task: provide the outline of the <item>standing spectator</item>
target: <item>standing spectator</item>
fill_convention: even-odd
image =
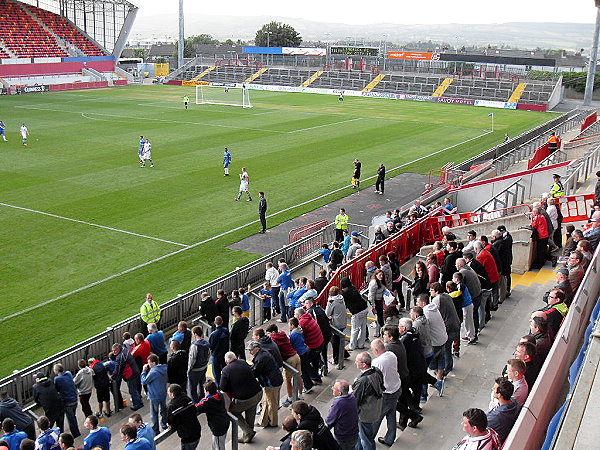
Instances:
[[[214,318],[218,315],[218,311],[215,303],[211,296],[208,293],[204,292],[201,295],[201,299],[200,310],[201,320],[202,320],[211,325],[214,323]]]
[[[532,239],[535,244],[535,256],[531,266],[532,270],[540,269],[545,263],[546,259],[549,235],[548,226],[544,216],[540,212],[540,207],[534,207],[532,211],[532,220],[530,226],[533,230]],[[490,281],[492,281],[490,276]]]
[[[194,402],[198,402],[201,397],[199,393],[199,387],[202,387],[206,378],[206,371],[209,363],[210,349],[209,343],[203,338],[203,331],[201,327],[197,326],[192,328],[192,333],[194,340],[191,346],[188,361],[188,376],[190,395]],[[180,387],[182,391],[184,390]]]
[[[301,360],[296,350],[293,346],[290,340],[284,331],[279,331],[276,324],[272,324],[267,327],[266,332],[269,337],[277,346],[284,362],[295,369],[301,374]],[[286,384],[287,393],[287,397],[283,404],[284,408],[290,406],[292,402],[293,389],[292,380],[293,375],[291,371],[286,368],[284,372],[284,376]],[[300,381],[298,388],[300,394],[302,390],[302,382]]]
[[[343,233],[344,230],[348,230],[349,217],[346,213],[345,209],[341,207],[339,214],[335,218],[335,223],[336,235],[335,239],[338,243],[342,242],[344,238]]]
[[[93,414],[90,404],[90,399],[94,385],[93,380],[94,371],[89,367],[84,359],[79,359],[78,364],[79,370],[73,379],[79,395],[79,399],[83,412],[86,417]]]
[[[497,230],[502,233],[504,256],[501,253],[502,266],[502,273],[506,278],[506,297],[509,297],[511,292],[511,267],[513,260],[513,239],[511,234],[509,233],[504,225],[497,226]]]
[[[298,318],[292,317],[289,322],[290,333],[289,338],[293,348],[297,351],[300,358],[301,370],[301,376],[303,388],[302,392],[306,393],[310,393],[314,385],[310,377],[309,350],[305,343],[305,340],[302,328],[299,325]]]
[[[372,361],[372,366],[377,368],[383,373],[384,387],[382,406],[380,416],[373,429],[376,434],[384,418],[386,419],[387,425],[387,431],[385,437],[379,437],[378,442],[388,446],[393,445],[396,437],[396,409],[401,393],[401,381],[399,376],[397,359],[394,353],[386,350],[384,343],[381,339],[376,339],[371,342],[371,350],[375,357]]]
[[[352,384],[352,391],[355,395],[358,409],[359,419],[359,438],[362,449],[367,450],[375,450],[375,436],[378,430],[374,430],[374,425],[380,418],[383,400],[383,393],[385,390],[383,375],[379,369],[371,366],[371,356],[366,352],[362,352],[357,355],[355,359],[356,366],[361,372]]]
[[[327,272],[324,268],[319,271],[319,277],[316,277],[314,281],[314,285],[315,289],[319,295],[327,284],[328,283]]]
[[[45,416],[50,420],[50,427],[54,426],[55,422],[60,430],[64,430],[64,404],[53,383],[47,376],[40,372],[34,376],[35,382],[33,389],[34,399],[36,403],[42,406]]]
[[[70,431],[74,438],[78,438],[81,434],[79,430],[76,417],[77,399],[77,390],[70,371],[65,371],[62,364],[54,364],[53,371],[56,376],[54,379],[55,386],[63,401],[65,414],[69,424]]]
[[[512,397],[514,390],[514,386],[507,378],[499,377],[495,381],[492,391],[493,396],[499,403],[499,405],[487,413],[488,426],[496,431],[502,444],[506,440],[518,416],[519,411],[519,407],[517,403]]]
[[[129,423],[124,423],[120,428],[121,441],[125,443],[124,450],[151,450],[151,444],[144,438],[139,438],[137,435],[137,430],[135,426]],[[61,439],[62,441],[62,434]]]
[[[142,332],[145,332],[148,324],[154,323],[158,326],[161,317],[161,313],[160,308],[157,303],[153,299],[152,293],[147,293],[145,301],[140,308],[140,315],[141,319],[144,324]]]
[[[252,340],[258,342],[261,348],[269,352],[274,359],[279,369],[283,366],[283,360],[279,349],[277,345],[265,332],[264,328],[255,328],[252,335]]]
[[[259,292],[259,297],[262,299],[263,323],[266,323],[271,320],[271,315],[273,294],[271,290],[270,283],[267,281],[263,284],[263,288]]]
[[[27,435],[24,431],[20,431],[16,428],[15,423],[12,418],[5,418],[2,422],[2,429],[4,433],[1,439],[8,443],[9,450],[19,450],[21,442],[26,439],[27,439]]]
[[[472,408],[463,412],[462,426],[465,433],[467,433],[465,437],[453,447],[453,450],[469,450],[473,449],[490,450],[498,450],[502,447],[497,433],[492,429],[488,427],[488,421],[485,412],[480,409]]]
[[[325,313],[330,322],[332,327],[333,327],[343,333],[347,325],[347,311],[343,296],[340,293],[340,289],[336,286],[332,286],[329,291],[328,302],[326,306]],[[333,351],[333,364],[337,365],[339,361],[339,352],[341,337],[336,333],[331,333],[331,340]]]
[[[250,315],[249,295],[248,294],[244,288],[239,288],[239,294],[241,298],[241,303],[242,313],[244,317],[249,317]]]
[[[263,395],[261,387],[253,374],[251,367],[246,361],[237,359],[233,352],[227,352],[225,356],[226,367],[223,369],[219,386],[220,390],[226,393],[231,399],[230,412],[238,418],[238,423],[243,435],[239,439],[239,443],[250,443],[256,434],[254,430],[254,424],[257,406],[261,400]]]
[[[229,302],[227,297],[227,293],[221,289],[217,291],[217,299],[215,303],[217,311],[217,315],[221,317],[223,322],[223,326],[228,329],[229,323],[229,317],[230,311]],[[209,322],[209,324],[213,325],[213,322]]]
[[[352,283],[348,277],[345,277],[340,280],[341,292],[346,306],[351,315],[351,336],[349,344],[346,348],[347,352],[356,349],[363,349],[366,339],[367,325],[368,305],[357,289]]]
[[[376,269],[368,285],[368,300],[371,305],[374,305],[377,318],[378,327],[376,332],[376,336],[379,336],[379,329],[384,326],[384,320],[383,315],[384,305],[383,294],[386,289],[385,282],[385,273],[379,269]]]
[[[171,384],[168,389],[168,395],[170,399],[167,410],[167,421],[170,428],[176,431],[181,441],[181,450],[194,450],[197,448],[201,434],[201,426],[197,417],[197,413],[194,402],[188,396],[184,394],[180,386],[176,384]]]
[[[315,297],[309,297],[304,302],[304,309],[313,316],[317,323],[321,331],[323,338],[323,343],[321,349],[321,361],[324,365],[328,363],[328,346],[331,340],[332,334],[330,323],[330,321],[325,311],[320,305],[315,302]],[[324,367],[320,364],[321,372]],[[310,284],[312,280],[309,280],[309,286]]]
[[[460,339],[460,320],[451,298],[448,294],[443,291],[443,288],[438,282],[431,285],[430,291],[433,297],[431,302],[437,306],[444,322],[448,338],[444,346],[444,360],[445,358],[444,377],[453,369],[453,364],[452,345],[454,341]]]
[[[229,351],[229,331],[220,315],[215,318],[215,330],[209,335],[209,345],[212,356],[212,369],[217,383],[220,381],[221,371],[225,365],[224,357],[226,352]]]
[[[3,390],[0,393],[0,422],[6,418],[11,418],[15,424],[17,430],[25,432],[30,439],[35,439],[35,427],[32,418],[22,410],[18,402],[14,399],[8,396],[8,392]]]
[[[235,353],[238,358],[245,360],[245,347],[244,343],[249,331],[249,319],[243,315],[242,307],[236,306],[232,308],[233,316],[232,324],[230,330],[230,350]]]
[[[140,371],[141,371],[144,365],[147,364],[147,358],[152,351],[152,347],[150,341],[145,339],[143,333],[137,333],[134,337],[136,345],[131,351],[131,355],[134,359]]]
[[[181,344],[181,349],[185,351],[185,352],[189,352],[189,350],[191,343],[192,334],[190,330],[186,321],[180,321],[178,324],[177,331],[174,333],[169,342],[173,340],[178,340]]]
[[[307,310],[306,312],[301,308],[297,308],[295,311],[295,316],[298,320],[299,324],[302,328],[305,340],[305,343],[308,348],[309,375],[313,384],[321,384],[322,382],[319,372],[320,361],[324,340],[322,331],[314,317]]]
[[[107,427],[98,427],[99,419],[94,415],[89,415],[85,420],[84,425],[89,431],[88,436],[84,440],[83,450],[92,450],[98,448],[105,450],[110,450],[111,432]]]
[[[330,257],[329,265],[329,270],[332,272],[336,271],[342,264],[344,258],[344,254],[340,248],[340,244],[335,240],[332,245],[333,248]]]
[[[141,439],[146,439],[150,443],[152,450],[155,450],[156,447],[154,441],[154,437],[155,437],[153,429],[148,424],[144,423],[141,414],[135,413],[129,416],[129,423],[135,427],[137,431],[137,437]]]
[[[197,414],[205,413],[207,417],[207,421],[212,434],[212,450],[225,450],[226,439],[230,421],[226,411],[223,393],[218,392],[216,383],[212,380],[208,380],[204,385],[205,396],[196,406]]]
[[[481,263],[485,269],[492,287],[492,292],[491,311],[497,311],[500,298],[500,275],[495,259],[488,249],[485,248],[485,244],[478,240],[474,245],[477,261]],[[539,215],[543,218],[543,216]]]
[[[597,171],[596,173],[597,181],[595,187],[595,204],[600,204],[600,171]]]
[[[375,193],[382,195],[384,194],[385,185],[385,175],[386,169],[383,163],[381,163],[378,168],[377,173],[377,178],[375,190]]]
[[[330,409],[325,421],[328,426],[334,429],[334,437],[339,445],[341,450],[353,450],[358,442],[358,424],[359,420],[357,403],[354,394],[350,392],[350,386],[347,380],[338,379],[332,387],[332,391],[334,398]]]
[[[444,374],[446,363],[444,353],[444,347],[449,339],[444,322],[437,305],[429,300],[426,295],[422,295],[417,300],[417,306],[421,307],[429,325],[433,354],[429,362],[429,368],[435,372],[436,380],[434,386],[441,397],[443,395],[444,381]],[[437,290],[441,289],[440,283],[433,283],[432,290],[437,284]]]
[[[295,309],[302,306],[299,300],[306,293],[307,289],[306,283],[308,281],[306,277],[299,277],[295,282],[296,288],[287,294],[288,304],[289,316],[293,316]],[[316,296],[316,290],[315,293]]]
[[[251,341],[246,348],[253,357],[252,371],[255,378],[256,378],[263,389],[262,407],[258,423],[259,426],[266,427],[274,427],[278,426],[278,420],[279,398],[280,390],[283,383],[283,378],[274,358],[267,350],[263,350],[258,342]]]
[[[167,376],[169,384],[179,384],[185,392],[185,387],[188,383],[187,375],[188,359],[188,353],[181,348],[181,343],[176,340],[172,340],[170,346],[171,352],[167,362]]]
[[[339,446],[331,434],[330,430],[325,424],[319,412],[314,406],[310,405],[303,401],[297,401],[292,404],[292,414],[298,423],[298,430],[293,433],[297,433],[301,430],[310,432],[313,438],[313,442],[311,447],[303,447],[309,450],[338,450]],[[293,443],[294,438],[292,436],[292,449],[299,448]]]
[[[446,281],[451,281],[456,268],[456,260],[462,256],[461,252],[458,249],[458,244],[454,240],[449,242],[448,242],[446,247],[448,254],[444,259],[441,271],[441,283],[445,285]]]
[[[38,426],[40,430],[40,434],[36,440],[36,450],[55,450],[59,448],[58,440],[60,433],[60,428],[51,428],[49,419],[45,416],[40,416],[37,421]]]
[[[262,227],[260,233],[262,234],[266,233],[267,226],[266,222],[267,202],[266,198],[265,197],[265,193],[261,191],[260,193],[259,191],[259,204],[258,209],[259,217],[261,224]]]
[[[273,265],[273,263],[269,262],[266,265],[265,280],[269,282],[271,287],[272,297],[272,305],[275,310],[278,314],[281,314],[281,310],[279,302],[280,283],[277,281],[279,277],[279,273],[277,269]]]
[[[288,310],[286,297],[289,289],[293,288],[293,282],[289,268],[286,263],[279,263],[279,271],[281,272],[276,281],[279,285],[280,288],[279,293],[279,308],[281,312],[281,317],[277,320],[283,323],[287,322],[288,316]]]
[[[160,431],[160,425],[162,425],[164,431],[167,427],[167,413],[166,400],[167,394],[166,390],[168,379],[166,364],[160,364],[157,355],[151,354],[148,358],[148,363],[143,367],[143,371],[141,375],[141,382],[147,388],[148,396],[150,401],[153,423],[153,430],[156,436]],[[161,417],[159,426],[159,412]]]
[[[148,326],[148,335],[146,339],[150,342],[151,346],[151,352],[158,356],[161,364],[166,364],[168,351],[166,345],[165,337],[163,331],[159,330],[156,323],[149,323]]]
[[[123,349],[120,344],[115,343],[112,347],[112,352],[115,356],[115,367],[113,379],[115,379],[117,391],[120,391],[121,380],[125,380],[132,399],[132,403],[131,410],[136,411],[142,408],[143,404],[138,385],[140,385],[140,373],[136,363],[130,353]]]

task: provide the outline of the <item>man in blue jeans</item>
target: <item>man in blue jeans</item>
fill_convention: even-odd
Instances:
[[[127,384],[129,392],[131,396],[132,402],[131,410],[136,411],[144,407],[138,386],[140,385],[140,372],[137,364],[129,352],[119,344],[115,343],[112,347],[112,351],[116,358],[115,360],[116,366],[114,371],[114,375],[118,391],[120,388],[121,380],[125,380]]]
[[[72,375],[70,371],[65,371],[62,364],[55,364],[53,370],[56,376],[54,380],[55,387],[63,401],[64,409],[69,425],[70,431],[74,438],[78,438],[81,434],[79,430],[76,417],[77,399],[78,399],[77,390]]]
[[[167,407],[166,403],[167,391],[167,383],[168,379],[167,372],[167,365],[163,364],[159,364],[159,360],[158,356],[154,354],[150,354],[147,359],[148,363],[144,365],[141,377],[141,381],[142,385],[146,386],[148,392],[148,396],[150,400],[153,424],[152,428],[156,436],[160,433],[159,422],[159,411],[161,418],[160,424],[164,431],[167,427]]]

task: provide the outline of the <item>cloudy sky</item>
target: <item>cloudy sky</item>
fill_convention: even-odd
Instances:
[[[374,7],[360,8],[358,2],[306,0],[298,2],[275,0],[260,0],[253,2],[246,0],[231,0],[224,2],[204,2],[197,0],[184,0],[184,12],[211,15],[258,16],[272,16],[307,19],[312,21],[354,24],[387,23],[408,24],[432,24],[455,23],[475,24],[515,22],[560,22],[595,23],[596,11],[593,0],[504,0],[496,1],[474,0],[431,0],[423,3],[404,0],[378,0]],[[130,0],[140,8],[138,15],[143,17],[160,15],[161,13],[178,11],[179,0]]]

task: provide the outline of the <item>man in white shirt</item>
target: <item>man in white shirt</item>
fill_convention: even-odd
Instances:
[[[22,137],[22,144],[25,146],[27,146],[28,130],[24,122],[20,128],[20,133]]]
[[[273,303],[273,307],[275,308],[277,314],[281,314],[279,302],[280,283],[277,281],[279,277],[279,271],[275,268],[271,262],[267,262],[266,265],[265,280],[269,282],[271,287]]]
[[[384,437],[378,437],[378,442],[388,446],[392,445],[396,438],[396,409],[399,398],[401,394],[401,382],[398,370],[397,356],[394,353],[385,349],[384,342],[380,339],[374,339],[371,343],[371,350],[375,357],[372,361],[372,366],[378,368],[383,373],[384,385],[383,401],[380,419],[374,425],[374,430],[376,433],[385,417],[387,424],[387,431]]]

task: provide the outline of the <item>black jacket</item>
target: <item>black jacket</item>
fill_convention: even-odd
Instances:
[[[427,367],[426,361],[423,354],[422,346],[420,340],[419,334],[416,330],[412,329],[400,337],[400,341],[404,344],[406,352],[408,369],[411,377],[417,378],[424,375],[426,373]]]
[[[456,265],[456,260],[461,257],[462,257],[459,251],[454,252],[450,253],[445,257],[443,265],[441,269],[442,279],[444,286],[447,281],[451,281],[454,273],[457,272]]]
[[[276,343],[272,341],[270,337],[265,335],[258,340],[261,349],[269,352],[275,361],[278,368],[283,367],[283,360],[279,348]]]
[[[63,406],[63,402],[54,385],[55,384],[46,377],[39,382],[34,384],[33,388],[34,398],[35,402],[40,404],[45,411],[62,410]]]
[[[184,388],[187,384],[188,353],[184,350],[179,349],[177,352],[171,353],[167,363],[168,384],[178,384]]]
[[[232,350],[235,346],[243,345],[245,340],[248,334],[249,330],[249,320],[246,316],[242,316],[234,322],[231,326],[230,333],[230,342]]]
[[[331,333],[330,323],[329,319],[321,306],[315,304],[308,310],[317,322],[321,330],[324,340],[326,343],[330,341],[332,332]]]
[[[0,422],[7,418],[11,418],[14,422],[17,430],[22,431],[26,428],[33,425],[33,421],[31,417],[26,413],[22,410],[18,402],[14,398],[8,397],[4,400],[0,401]]]
[[[314,280],[315,282],[315,291],[316,289],[317,293],[321,293],[321,292],[326,285],[328,281],[329,280],[325,277],[318,277]]]
[[[264,387],[277,387],[283,385],[283,378],[280,370],[274,358],[268,351],[261,348],[254,356],[253,361],[252,371],[259,384]]]
[[[191,399],[186,395],[183,394],[178,397],[172,399],[167,408],[167,422],[177,433],[182,443],[191,443],[200,439],[201,433],[201,426],[198,420],[196,408]]]
[[[367,308],[367,303],[353,284],[342,289],[342,295],[347,308],[349,312],[353,315],[363,311]]]
[[[390,351],[395,354],[397,359],[398,371],[401,379],[405,379],[409,376],[409,372],[407,362],[407,356],[406,349],[404,345],[401,341],[391,341],[385,345],[386,350]]]
[[[247,400],[259,393],[262,389],[258,382],[254,377],[251,367],[246,361],[238,359],[233,361],[224,367],[221,373],[221,377],[219,387],[221,391],[229,394],[232,399]]]
[[[477,275],[481,285],[481,288],[487,290],[491,289],[492,287],[489,277],[485,268],[480,262],[474,259],[469,262],[469,266],[474,270]]]
[[[217,299],[215,303],[217,312],[217,315],[222,317],[223,321],[223,326],[228,327],[229,323],[230,313],[229,302],[226,296]]]
[[[200,309],[200,313],[202,317],[208,324],[212,325],[216,316],[219,315],[216,305],[212,297],[208,296],[201,302]]]
[[[339,446],[333,437],[328,427],[324,423],[324,421],[317,409],[313,406],[309,406],[309,412],[300,419],[297,430],[307,430],[311,432],[313,437],[313,448],[317,450],[335,450],[339,449]]]
[[[225,408],[224,400],[221,393],[217,392],[216,394],[205,397],[196,404],[197,411],[199,414],[204,413],[206,414],[209,428],[214,436],[222,436],[226,434],[228,430],[230,421]]]

